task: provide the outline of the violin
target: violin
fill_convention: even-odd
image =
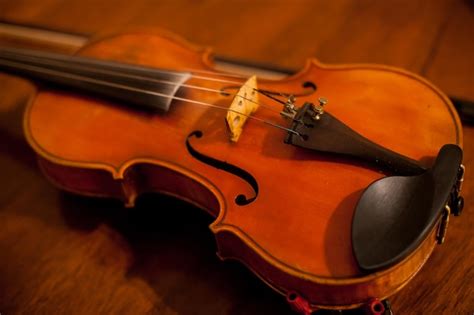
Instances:
[[[366,306],[371,314],[382,314],[388,306],[382,302],[406,285],[416,274],[445,235],[450,214],[460,215],[462,208],[461,185],[463,180],[461,124],[452,104],[442,92],[423,78],[401,69],[379,65],[324,65],[312,58],[298,74],[279,80],[262,79],[256,76],[247,77],[214,69],[211,50],[197,47],[169,33],[150,34],[137,32],[106,37],[90,42],[74,56],[7,48],[0,48],[0,69],[52,84],[43,85],[28,105],[24,117],[24,129],[27,140],[38,156],[39,164],[46,177],[61,189],[86,196],[118,198],[131,208],[139,196],[148,192],[170,195],[195,205],[216,219],[209,227],[216,237],[218,258],[238,260],[276,292],[285,296],[289,304],[300,314],[312,314],[320,309],[341,310]]]

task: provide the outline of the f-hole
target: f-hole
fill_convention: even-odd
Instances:
[[[314,82],[310,81],[305,81],[302,85],[302,86],[304,89],[308,89],[306,93],[308,93],[305,95],[309,95],[313,93],[317,90],[317,86]]]
[[[257,198],[259,190],[258,184],[255,178],[251,174],[244,170],[236,166],[223,161],[218,160],[209,156],[203,154],[199,152],[190,145],[189,139],[193,137],[200,138],[203,136],[202,131],[197,130],[188,135],[186,142],[186,146],[188,151],[193,157],[202,162],[209,165],[237,176],[244,180],[251,186],[254,191],[255,195],[253,197],[249,198],[243,194],[236,195],[235,202],[238,205],[243,206],[247,205],[251,203]]]

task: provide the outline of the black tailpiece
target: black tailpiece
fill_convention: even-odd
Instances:
[[[298,111],[294,119],[291,129],[299,134],[289,133],[285,141],[286,143],[313,150],[326,153],[339,154],[365,161],[399,175],[415,175],[423,173],[426,170],[416,161],[385,148],[371,141],[357,133],[346,125],[327,112],[319,116],[318,120],[314,119],[318,114],[313,109],[311,103],[305,103]]]

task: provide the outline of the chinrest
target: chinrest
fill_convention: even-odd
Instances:
[[[442,214],[446,205],[453,207],[455,215],[460,213],[462,206],[462,197],[460,197],[458,183],[461,175],[462,149],[456,145],[449,144],[442,147],[433,167],[420,175],[412,176],[389,176],[376,181],[367,188],[362,195],[356,207],[352,225],[352,244],[354,253],[360,268],[364,271],[370,272],[386,268],[393,265],[402,260],[415,250],[432,229]]]

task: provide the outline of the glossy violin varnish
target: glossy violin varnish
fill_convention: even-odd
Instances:
[[[21,62],[24,70],[19,72],[35,79],[40,71],[55,71],[59,78],[53,86],[43,86],[28,106],[24,118],[26,139],[38,155],[41,169],[54,184],[67,191],[88,196],[112,197],[121,200],[129,207],[133,207],[138,196],[150,192],[168,194],[198,206],[214,217],[210,228],[217,242],[217,253],[220,258],[237,260],[278,293],[286,296],[289,303],[300,313],[308,313],[317,309],[347,309],[386,299],[402,288],[421,268],[435,247],[442,209],[437,209],[430,227],[404,257],[379,270],[363,270],[356,259],[352,242],[352,225],[355,209],[366,188],[375,181],[390,175],[408,176],[425,172],[431,168],[440,148],[447,143],[462,147],[462,134],[459,119],[451,103],[443,93],[426,80],[407,71],[378,65],[325,65],[313,59],[299,73],[280,80],[244,77],[215,70],[209,50],[198,48],[166,32],[117,34],[98,39],[83,47],[77,56],[64,56],[18,52],[19,58],[12,52],[0,53],[0,60],[13,72]],[[75,79],[73,85],[60,78]],[[409,125],[407,119],[418,122]]]

